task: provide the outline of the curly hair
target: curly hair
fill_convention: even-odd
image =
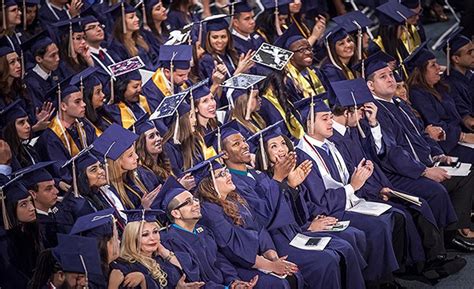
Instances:
[[[155,160],[152,155],[150,155],[146,149],[146,137],[144,133],[139,136],[136,145],[136,151],[138,155],[140,163],[145,166],[149,168],[157,175],[161,178],[164,179],[168,178],[171,174],[172,170],[171,163],[164,150],[160,153]]]

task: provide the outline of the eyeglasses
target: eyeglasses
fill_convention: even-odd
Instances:
[[[178,210],[186,206],[191,205],[195,203],[199,203],[200,202],[198,198],[194,197],[191,197],[187,199],[182,203],[178,205],[178,206],[173,209],[174,210]]]
[[[302,53],[308,52],[312,52],[312,47],[310,46],[305,46],[307,47],[302,47],[296,50],[292,50],[292,52],[297,53],[304,54]]]
[[[223,178],[227,176],[229,173],[230,175],[230,173],[229,169],[226,168],[224,169],[219,173],[215,176],[218,178]]]
[[[91,25],[86,29],[84,29],[84,32],[91,30],[98,29],[96,28],[100,28],[104,29],[105,27],[105,25],[101,24],[97,24],[95,25]]]

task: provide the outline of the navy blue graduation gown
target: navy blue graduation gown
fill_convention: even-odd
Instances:
[[[342,70],[341,70],[328,61],[325,64],[321,66],[321,70],[322,72],[325,76],[328,81],[333,82],[337,81],[348,80],[347,79]]]
[[[33,104],[36,107],[41,107],[45,101],[54,101],[45,94],[56,85],[62,79],[58,71],[52,72],[50,77],[45,80],[41,77],[33,70],[29,70],[25,75],[24,80],[29,94],[32,98]]]
[[[141,59],[145,65],[145,69],[152,71],[155,71],[158,67],[158,55],[156,55],[151,47],[146,51],[143,47],[137,46],[138,51],[138,55]],[[126,48],[122,43],[115,39],[111,38],[108,45],[109,49],[109,54],[111,54],[114,59],[125,60],[132,57],[128,52]]]
[[[406,103],[395,98],[393,103],[378,100],[374,101],[378,108],[377,119],[382,129],[384,152],[375,159],[378,163],[389,180],[396,188],[422,198],[428,202],[433,213],[439,228],[445,228],[447,225],[457,221],[456,215],[447,191],[443,185],[425,177],[420,177],[425,168],[432,165],[430,155],[437,155],[443,152],[436,142],[423,132],[423,128]]]
[[[368,266],[364,272],[365,280],[377,281],[388,277],[399,267],[394,252],[392,242],[392,229],[394,224],[392,212],[387,212],[377,217],[371,216],[345,211],[346,201],[346,195],[344,187],[330,189],[326,189],[325,185],[316,163],[308,154],[299,148],[296,149],[298,163],[308,160],[313,162],[313,168],[303,183],[308,190],[310,199],[317,208],[318,214],[322,214],[336,217],[340,220],[350,220],[352,226],[363,231],[366,235],[367,245],[367,262]],[[330,170],[331,177],[335,180],[341,182],[339,173]],[[324,151],[320,154],[326,164],[329,162]]]
[[[163,148],[166,154],[170,161],[173,173],[175,176],[179,177],[183,175],[183,173],[187,168],[184,167],[184,163],[183,158],[181,146],[180,144],[174,144],[172,139],[165,143]],[[204,161],[204,157],[200,148],[198,155],[193,158],[193,164],[197,164]]]
[[[446,154],[459,157],[460,162],[474,163],[474,150],[472,149],[458,144],[460,138],[462,127],[462,119],[456,108],[455,100],[447,93],[441,93],[442,97],[440,102],[436,97],[426,90],[416,87],[412,87],[409,92],[413,105],[420,113],[426,126],[427,125],[431,124],[435,126],[439,126],[443,128],[446,134],[446,140],[438,142]]]
[[[318,94],[315,89],[317,89],[316,84],[311,81],[308,70],[310,70],[315,73],[324,88],[327,90],[328,86],[328,81],[325,76],[320,69],[314,66],[303,69],[298,75],[298,76],[306,79],[310,84],[312,88],[314,96]],[[285,81],[286,86],[283,88],[285,88],[290,101],[293,103],[302,99],[305,98],[304,94],[297,86],[294,80],[289,75]]]
[[[211,231],[202,226],[197,226],[193,232],[191,232],[174,224],[160,232],[161,241],[165,247],[169,249],[175,253],[180,252],[188,254],[193,263],[189,270],[197,268],[199,272],[196,279],[192,279],[194,276],[186,274],[189,279],[194,282],[200,281],[205,282],[204,288],[224,288],[230,284],[235,280],[239,280],[238,273],[232,264],[219,251],[214,237]],[[184,272],[188,272],[188,268],[184,268],[183,263],[179,261],[183,267]]]
[[[252,33],[249,40],[240,38],[239,36],[233,35],[232,34],[235,49],[236,49],[239,54],[246,53],[250,50],[257,51],[260,46],[265,42],[263,38],[257,33]]]
[[[4,35],[4,36],[0,38],[0,42],[6,44],[12,48],[18,55],[20,58],[22,50],[21,47],[20,33],[16,34],[18,33],[14,32],[13,35]]]
[[[131,177],[127,174],[126,178],[124,181],[125,190],[128,197],[134,206],[134,208],[141,208],[141,199],[144,193],[137,184],[133,181]],[[154,190],[160,183],[155,174],[141,166],[138,166],[137,171],[136,169],[137,176],[144,186],[148,193]]]
[[[199,19],[196,14],[192,15],[188,15],[184,12],[177,10],[169,10],[167,16],[168,16],[166,20],[167,25],[170,27],[170,31],[183,29],[183,27],[192,22]]]
[[[157,35],[153,32],[149,30],[142,28],[140,31],[145,40],[152,50],[155,55],[159,56],[160,46],[164,44],[164,43],[168,38],[168,34]]]
[[[47,0],[46,0],[41,7],[38,11],[38,16],[40,23],[44,30],[45,29],[46,29],[51,25],[57,22],[66,20],[70,19],[70,17],[66,9],[59,10],[51,5],[48,5]]]
[[[101,209],[93,207],[95,206],[82,196],[75,197],[72,191],[65,194],[64,198],[58,205],[59,211],[55,214],[58,230],[61,233],[68,234],[72,228],[77,219],[82,216],[96,212]]]
[[[41,213],[36,213],[38,228],[39,228],[40,238],[45,249],[46,248],[51,248],[57,246],[57,240],[58,226],[56,220],[56,213],[58,213],[58,207],[54,207],[50,210],[53,211],[47,214]]]
[[[449,77],[445,74],[444,80],[449,84],[450,90],[450,94],[453,98],[455,102],[457,110],[461,117],[463,118],[466,116],[474,116],[474,88],[473,79],[474,81],[473,72],[467,71],[465,75],[455,69],[451,69]]]
[[[104,105],[103,109],[113,122],[123,126],[122,120],[121,111],[119,107],[119,103],[115,103],[117,104]],[[147,113],[145,109],[137,102],[133,102],[135,103],[126,103],[126,105],[130,110],[133,114],[136,120],[137,120],[145,114]],[[149,110],[152,110],[151,106]]]
[[[61,168],[62,165],[72,157],[68,150],[64,145],[59,137],[48,127],[41,135],[36,144],[36,149],[42,161],[49,161],[53,160],[57,162],[51,165],[51,172],[55,180],[62,180],[70,184],[72,180],[72,170],[69,165],[67,168]],[[86,121],[82,121],[86,144],[89,145],[97,138],[94,128]],[[85,148],[82,145],[76,128],[72,129],[67,127],[67,131],[76,145],[79,151]]]
[[[273,239],[278,252],[280,256],[288,255],[290,260],[298,265],[307,285],[313,286],[318,285],[330,287],[341,281],[347,284],[347,288],[365,288],[360,265],[365,266],[365,262],[355,248],[345,241],[336,237],[334,237],[324,251],[318,251],[319,254],[313,255],[314,251],[307,251],[298,249],[289,245],[291,241],[297,233],[302,233],[314,237],[318,237],[325,234],[309,232],[302,232],[294,218],[287,197],[290,188],[271,179],[264,173],[254,170],[250,170],[247,172],[239,172],[232,170],[232,177],[237,189],[246,200],[259,217],[256,218],[262,225],[266,227]],[[339,272],[339,266],[340,258],[345,259],[346,269],[344,273]],[[322,263],[315,267],[314,258],[324,258],[325,262],[324,267],[319,267]],[[347,280],[340,280],[341,276],[350,276],[350,282]],[[331,282],[325,283],[324,279],[331,279]]]

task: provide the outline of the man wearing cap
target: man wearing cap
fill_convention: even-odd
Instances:
[[[440,146],[423,131],[423,127],[408,105],[395,96],[396,85],[392,70],[379,54],[364,60],[367,85],[373,95],[378,108],[377,119],[382,129],[384,150],[378,155],[377,159],[384,172],[394,186],[411,194],[425,199],[429,203],[439,228],[447,230],[446,239],[467,250],[471,249],[473,242],[468,228],[461,236],[461,227],[457,231],[458,223],[466,226],[470,221],[471,203],[465,199],[471,198],[472,176],[460,177],[451,177],[445,170],[434,165],[434,161],[450,162],[451,158],[445,155]]]
[[[454,98],[457,109],[462,118],[465,132],[470,132],[474,131],[474,47],[474,43],[468,38],[462,35],[457,31],[454,35],[450,35],[445,44],[445,53],[446,53],[450,63],[450,67],[446,68],[450,71],[445,71],[445,79],[450,87],[450,95]],[[449,45],[449,52],[447,48]]]
[[[255,26],[254,13],[251,7],[248,5],[247,0],[240,1],[236,1],[229,5],[230,15],[233,15],[231,22],[231,32],[233,37],[234,43],[235,48],[239,54],[246,54],[249,50],[257,51],[261,44],[265,42],[263,38],[259,34],[255,32]]]
[[[162,206],[166,211],[168,218],[171,222],[171,225],[160,233],[161,240],[164,246],[175,253],[182,253],[177,255],[178,261],[183,254],[189,255],[192,263],[181,261],[179,262],[187,267],[183,268],[190,281],[205,281],[206,287],[219,288],[251,288],[258,282],[258,276],[247,282],[239,280],[238,272],[225,256],[217,250],[218,246],[211,231],[205,227],[197,224],[201,217],[201,212],[199,200],[186,190],[172,177],[169,178],[163,187],[164,198]],[[198,272],[193,272],[195,267],[197,267]],[[207,166],[203,169],[207,170]]]

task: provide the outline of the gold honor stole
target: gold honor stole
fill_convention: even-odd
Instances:
[[[48,127],[50,128],[61,141],[63,145],[69,153],[71,157],[73,157],[78,154],[80,150],[70,135],[64,127],[60,123],[59,117],[54,117]],[[83,148],[87,147],[86,138],[86,134],[82,127],[82,123],[76,120],[76,124],[78,133],[79,134],[79,138],[83,147]]]
[[[119,107],[121,117],[122,125],[124,128],[128,128],[132,126],[135,122],[137,120],[134,115],[130,108],[123,102],[122,101],[118,103],[118,109]],[[148,103],[146,99],[143,95],[139,95],[139,103],[142,108],[149,114],[151,114],[150,109]]]
[[[203,138],[199,136],[199,143],[201,147],[202,153],[203,151],[204,160],[206,160],[212,157],[217,155],[217,153],[212,145],[209,147],[207,147]]]
[[[292,23],[294,23],[300,32],[303,36],[304,38],[308,38],[311,34],[311,32],[308,28],[304,23],[300,23],[293,15],[290,16]]]
[[[164,74],[163,69],[164,68],[158,68],[153,75],[151,79],[157,88],[163,93],[165,97],[171,96],[172,94],[169,87],[167,83],[168,82]],[[184,83],[184,84],[180,86],[182,90],[186,89],[187,87],[186,83]]]
[[[309,74],[309,80],[305,78],[301,74],[291,63],[288,63],[286,67],[287,67],[288,75],[295,83],[298,88],[302,90],[304,98],[313,97],[315,92],[317,95],[323,93],[326,91],[320,80],[314,71],[308,68],[305,68]],[[312,86],[309,81],[310,80],[313,84],[316,91],[314,91]]]
[[[408,79],[408,74],[405,65],[403,64],[403,60],[404,60],[397,49],[397,54],[398,60],[400,64],[406,79]],[[373,40],[381,49],[381,50],[385,52],[386,51],[383,45],[382,40],[380,36],[377,37],[377,38]]]
[[[416,26],[414,25],[409,24],[408,27],[408,31],[404,30],[401,37],[403,43],[405,47],[410,54],[421,44],[421,38],[418,31]]]
[[[273,106],[277,109],[285,123],[288,130],[294,137],[300,139],[304,134],[304,129],[303,127],[293,114],[291,115],[290,119],[291,127],[290,125],[286,120],[285,116],[285,112],[275,96],[274,96],[272,91],[269,89],[264,93],[263,97],[273,104]]]

